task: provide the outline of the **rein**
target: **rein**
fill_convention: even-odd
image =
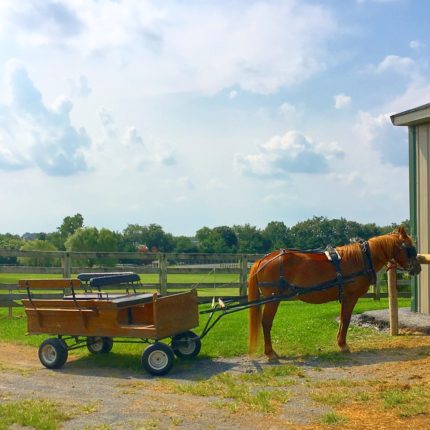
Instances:
[[[313,292],[323,291],[330,288],[335,287],[339,287],[339,301],[342,301],[344,285],[353,281],[357,278],[363,276],[367,276],[371,285],[376,282],[376,275],[370,253],[369,242],[359,239],[355,242],[358,243],[363,256],[364,266],[362,270],[346,275],[342,275],[340,264],[341,258],[336,249],[332,247],[328,247],[325,251],[321,250],[313,250],[307,251],[291,250],[311,254],[325,254],[328,260],[333,264],[336,274],[336,278],[310,287],[302,287],[289,283],[285,278],[283,273],[282,258],[289,251],[281,248],[280,253],[258,268],[256,275],[274,260],[278,259],[279,273],[279,278],[277,282],[257,282],[258,287],[278,287],[282,295],[290,298]]]

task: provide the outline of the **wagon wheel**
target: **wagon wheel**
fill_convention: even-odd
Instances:
[[[182,358],[187,358],[194,357],[198,355],[201,349],[201,341],[199,337],[195,333],[191,331],[187,331],[177,335],[172,338],[172,348],[177,357]]]
[[[157,342],[152,345],[146,348],[142,355],[141,360],[141,364],[144,369],[149,373],[156,376],[164,375],[168,373],[171,369],[173,365],[174,359],[174,355],[173,351],[171,347],[161,342]]]
[[[111,351],[113,346],[113,339],[108,337],[87,337],[86,343],[89,351],[90,352],[94,354],[105,353],[107,353]]]
[[[64,365],[67,360],[68,356],[68,351],[67,346],[63,340],[56,338],[49,338],[42,343],[39,348],[38,354],[40,362],[47,368],[52,369],[56,369],[60,368]]]

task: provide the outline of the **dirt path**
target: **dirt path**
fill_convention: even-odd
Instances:
[[[57,402],[72,416],[61,426],[66,429],[244,429],[298,429],[311,430],[327,428],[356,429],[404,429],[430,428],[430,338],[426,336],[403,336],[368,346],[358,344],[354,352],[339,362],[315,360],[297,361],[282,359],[280,365],[270,365],[263,358],[255,359],[244,357],[214,360],[197,360],[185,368],[177,365],[168,378],[154,378],[141,373],[115,369],[95,368],[79,360],[70,359],[62,370],[55,371],[44,369],[37,360],[37,349],[9,344],[0,344],[0,400],[4,402],[25,399],[49,399]],[[287,377],[271,377],[267,390],[280,389],[287,397],[276,410],[264,413],[246,404],[237,409],[234,402],[217,389],[221,383],[220,375],[232,375],[237,385],[253,383],[264,369],[281,369],[283,365],[299,369]],[[186,389],[180,392],[177,387],[192,387],[209,380],[216,395],[208,397]],[[393,406],[387,407],[386,396],[391,393],[400,396]],[[420,404],[420,409],[413,408],[414,402]]]

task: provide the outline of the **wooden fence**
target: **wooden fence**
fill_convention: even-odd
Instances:
[[[262,256],[257,254],[236,254],[168,253],[70,252],[16,251],[0,250],[0,257],[26,257],[35,259],[48,258],[54,261],[58,261],[58,265],[54,267],[26,266],[12,265],[0,265],[0,274],[21,274],[20,278],[25,279],[27,274],[38,274],[55,275],[66,278],[78,273],[96,272],[123,271],[154,275],[156,282],[144,282],[144,287],[148,289],[155,289],[162,294],[167,294],[175,290],[188,290],[196,287],[203,290],[208,288],[208,295],[212,289],[233,289],[238,297],[246,295],[249,268],[253,262]],[[17,291],[17,282],[6,284],[0,284],[0,307],[9,307],[9,315],[12,315],[12,307],[21,306],[20,300],[26,295]],[[372,297],[376,300],[387,296],[386,282],[386,276],[380,271],[376,285],[371,288],[370,293],[365,297]],[[399,296],[410,297],[410,280],[399,280],[397,285],[405,287],[405,291],[400,291]],[[201,282],[187,282],[185,276],[178,282],[174,275],[198,275]],[[219,281],[219,275],[233,275],[237,280],[233,282]],[[119,262],[112,267],[107,267],[96,263],[107,260]],[[92,261],[93,267],[83,266],[82,262]],[[51,294],[43,294],[43,297],[55,297]],[[232,294],[221,294],[217,291],[216,296],[223,296]]]

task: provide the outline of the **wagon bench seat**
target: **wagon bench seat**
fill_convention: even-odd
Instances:
[[[115,298],[111,300],[114,305],[118,308],[127,307],[139,304],[152,302],[154,298],[154,294],[150,293],[142,293],[140,294],[133,294],[127,295],[120,297]]]
[[[153,299],[153,294],[151,293],[122,294],[96,293],[85,293],[83,294],[67,295],[63,297],[66,300],[100,300],[107,301],[114,304],[116,308],[120,308],[132,306],[144,303],[150,303]]]

